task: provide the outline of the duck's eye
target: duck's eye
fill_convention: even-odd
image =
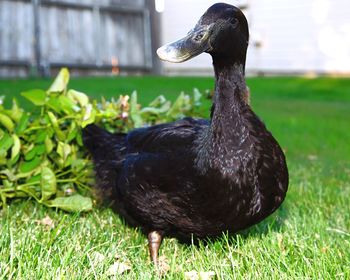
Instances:
[[[200,41],[204,36],[204,32],[202,32],[197,34],[196,34],[193,39],[195,41]]]
[[[237,27],[239,23],[238,19],[235,18],[231,20],[231,24],[235,27]]]

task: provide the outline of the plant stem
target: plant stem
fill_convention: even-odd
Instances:
[[[33,130],[46,129],[47,127],[42,126],[38,126],[36,127],[31,127],[27,129],[26,129],[24,133],[25,133],[29,132]]]
[[[78,179],[77,178],[74,178],[70,179],[60,179],[55,182],[60,183],[66,183],[71,182],[76,183],[74,182]]]
[[[74,120],[79,118],[75,116],[68,116],[58,119],[59,122],[62,121],[71,119]]]
[[[42,203],[38,197],[24,188],[20,188],[19,190],[26,193],[27,194],[35,199],[38,203]]]
[[[15,190],[19,188],[21,188],[35,185],[39,183],[39,181],[35,181],[37,182],[33,182],[19,185],[13,189]]]
[[[58,178],[68,174],[72,172],[72,170],[68,170],[66,171],[56,175],[56,178]]]

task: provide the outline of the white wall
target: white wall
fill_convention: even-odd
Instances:
[[[231,4],[249,4],[246,13],[249,22],[251,35],[250,46],[248,51],[247,72],[284,73],[323,73],[350,74],[350,0],[244,0],[242,1],[225,1]],[[192,28],[208,7],[218,1],[200,0],[179,0],[175,1],[165,0],[165,9],[161,16],[162,22],[162,42],[166,43],[182,37]],[[164,63],[165,73],[182,74],[204,74],[212,73],[210,55],[203,54],[193,60],[180,64]],[[262,43],[260,47],[256,47],[256,42]]]

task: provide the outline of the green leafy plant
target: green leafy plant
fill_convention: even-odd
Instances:
[[[126,132],[130,129],[173,120],[189,115],[194,115],[200,104],[201,95],[198,90],[194,90],[194,97],[181,93],[173,104],[163,96],[159,96],[146,107],[142,108],[137,102],[137,93],[133,92],[130,97],[126,95],[109,101],[102,98],[100,102],[90,100],[86,94],[72,89],[68,89],[69,73],[64,67],[60,72],[49,89],[46,91],[38,89],[23,92],[22,96],[31,102],[35,110],[27,112],[19,106],[15,98],[10,109],[3,108],[0,98],[0,207],[6,205],[10,199],[34,198],[37,202],[53,208],[58,208],[68,211],[87,211],[92,209],[91,188],[94,182],[91,162],[87,153],[83,146],[81,129],[91,123],[96,123],[112,132]]]

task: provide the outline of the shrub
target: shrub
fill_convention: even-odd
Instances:
[[[181,93],[173,104],[163,96],[159,96],[146,107],[142,109],[137,102],[137,93],[133,92],[130,97],[126,95],[109,101],[102,98],[99,103],[95,100],[90,100],[86,94],[72,89],[68,89],[69,73],[67,69],[62,69],[51,86],[47,91],[36,89],[21,93],[23,97],[29,100],[34,106],[35,110],[29,112],[20,107],[18,103],[14,98],[11,109],[4,108],[0,99],[0,207],[4,206],[12,199],[34,198],[38,202],[49,207],[59,208],[68,211],[87,211],[92,209],[91,188],[94,182],[91,162],[82,142],[81,129],[90,123],[95,123],[112,132],[126,132],[130,129],[173,120],[196,113],[196,109],[200,104],[201,93],[195,89],[193,97]]]

